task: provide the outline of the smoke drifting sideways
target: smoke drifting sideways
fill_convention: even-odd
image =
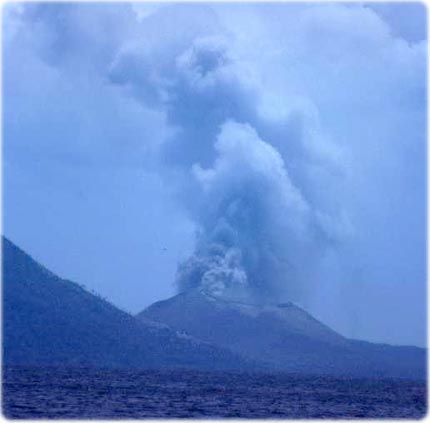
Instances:
[[[158,167],[198,228],[194,253],[178,267],[176,283],[180,292],[198,288],[212,295],[251,300],[262,303],[277,301],[282,298],[298,301],[311,282],[319,259],[352,229],[342,210],[328,204],[318,204],[319,193],[315,188],[315,166],[325,169],[328,176],[318,173],[318,183],[333,183],[334,175],[340,168],[335,155],[326,154],[331,149],[320,144],[323,140],[311,140],[315,123],[306,110],[294,109],[283,119],[268,118],[260,110],[262,93],[234,56],[229,46],[234,45],[231,35],[222,30],[210,8],[183,5],[166,7],[145,19],[145,33],[122,49],[111,66],[109,76],[112,82],[121,85],[146,105],[163,110],[173,131],[161,148],[158,160]],[[168,19],[175,17],[175,32],[166,30]],[[158,35],[160,24],[163,29],[163,38]]]

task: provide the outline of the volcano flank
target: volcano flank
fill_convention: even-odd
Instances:
[[[271,305],[257,305],[234,301],[210,295],[200,290],[196,289],[178,295],[167,300],[155,303],[140,313],[137,318],[142,319],[147,318],[167,325],[172,328],[231,351],[244,357],[262,362],[270,368],[290,372],[346,375],[355,376],[424,378],[426,370],[425,362],[426,358],[425,350],[417,347],[385,345],[354,340],[344,337],[320,322],[303,309],[291,302]]]

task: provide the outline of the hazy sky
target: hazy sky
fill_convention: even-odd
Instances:
[[[425,345],[426,302],[426,9],[419,3],[217,4],[27,4],[4,5],[3,112],[3,231],[7,237],[53,271],[98,292],[119,307],[134,313],[187,287],[204,284],[215,291],[243,286],[268,301],[292,299],[345,336],[397,344]]]

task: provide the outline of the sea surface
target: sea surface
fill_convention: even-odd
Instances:
[[[153,371],[34,368],[3,368],[3,414],[9,418],[110,418],[114,419],[131,418],[330,418],[422,418],[426,412],[426,381],[415,381],[388,379],[355,379],[320,376],[303,376],[280,373],[272,374],[192,371]]]

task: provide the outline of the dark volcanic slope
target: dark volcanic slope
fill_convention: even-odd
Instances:
[[[383,376],[425,378],[426,353],[424,349],[413,347],[397,347],[350,340],[343,337],[315,319],[305,311],[291,303],[267,306],[259,306],[228,301],[212,297],[197,290],[178,295],[168,300],[157,302],[139,314],[138,318],[148,318],[160,322],[199,338],[226,348],[250,358],[268,363],[274,368],[303,373],[347,374],[358,376]]]
[[[3,364],[8,365],[85,365],[101,367],[139,367],[143,368],[156,367],[239,368],[247,364],[230,352],[177,333],[164,325],[157,324],[146,319],[140,321],[116,308],[109,303],[91,294],[76,284],[58,277],[40,265],[7,239],[3,239]]]

